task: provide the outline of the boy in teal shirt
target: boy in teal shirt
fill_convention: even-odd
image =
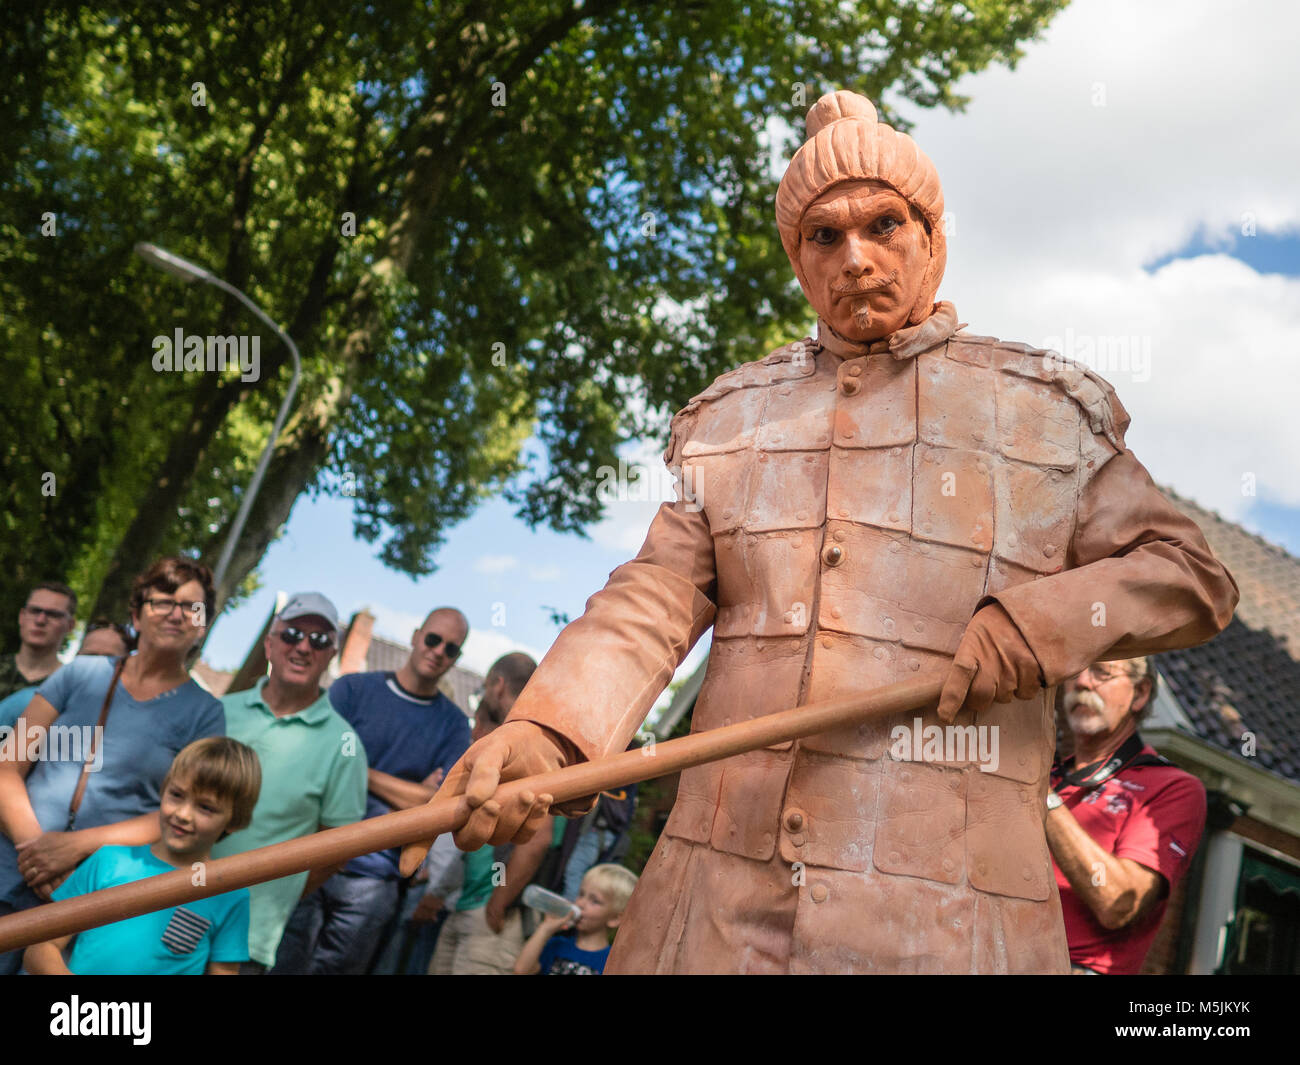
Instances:
[[[252,749],[228,737],[208,737],[189,744],[175,758],[162,785],[160,814],[161,838],[151,845],[100,847],[52,893],[57,901],[206,862],[213,846],[223,835],[248,825],[260,789],[261,768]],[[170,975],[237,974],[240,962],[248,959],[249,893],[245,888],[110,924],[28,947],[24,967],[31,974],[120,975]]]

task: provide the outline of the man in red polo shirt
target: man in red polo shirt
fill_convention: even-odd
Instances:
[[[1138,974],[1163,916],[1171,890],[1186,872],[1203,833],[1206,814],[1206,792],[1199,779],[1167,762],[1141,740],[1136,727],[1152,705],[1157,678],[1145,658],[1095,664],[1064,684],[1064,707],[1075,744],[1075,756],[1053,767],[1046,826],[1062,907],[1073,973]]]

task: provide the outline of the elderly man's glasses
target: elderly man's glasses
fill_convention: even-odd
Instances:
[[[444,637],[431,632],[424,635],[424,645],[430,649],[436,649],[445,643],[445,655],[453,661],[459,658],[462,650],[461,645],[448,641],[444,641]]]
[[[305,632],[293,626],[286,626],[277,634],[281,642],[289,646],[297,646],[305,637],[313,650],[321,651],[331,648],[333,644],[333,638],[331,634],[319,631]]]
[[[1089,672],[1098,683],[1106,683],[1120,676],[1131,676],[1130,671],[1122,665],[1094,664],[1086,668],[1083,672]]]

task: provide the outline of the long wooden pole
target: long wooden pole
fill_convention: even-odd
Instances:
[[[364,854],[433,838],[462,825],[471,811],[464,796],[449,798],[235,855],[31,909],[0,918],[0,953],[292,874],[337,864]],[[868,719],[918,709],[939,699],[942,682],[921,680],[890,685],[861,696],[815,703],[504,784],[496,794],[504,806],[522,790],[550,795],[559,803],[677,772],[690,767]]]

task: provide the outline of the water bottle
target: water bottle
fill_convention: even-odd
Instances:
[[[522,901],[525,906],[556,917],[568,917],[575,921],[581,916],[581,912],[577,906],[561,896],[531,883],[525,889],[522,896]]]

